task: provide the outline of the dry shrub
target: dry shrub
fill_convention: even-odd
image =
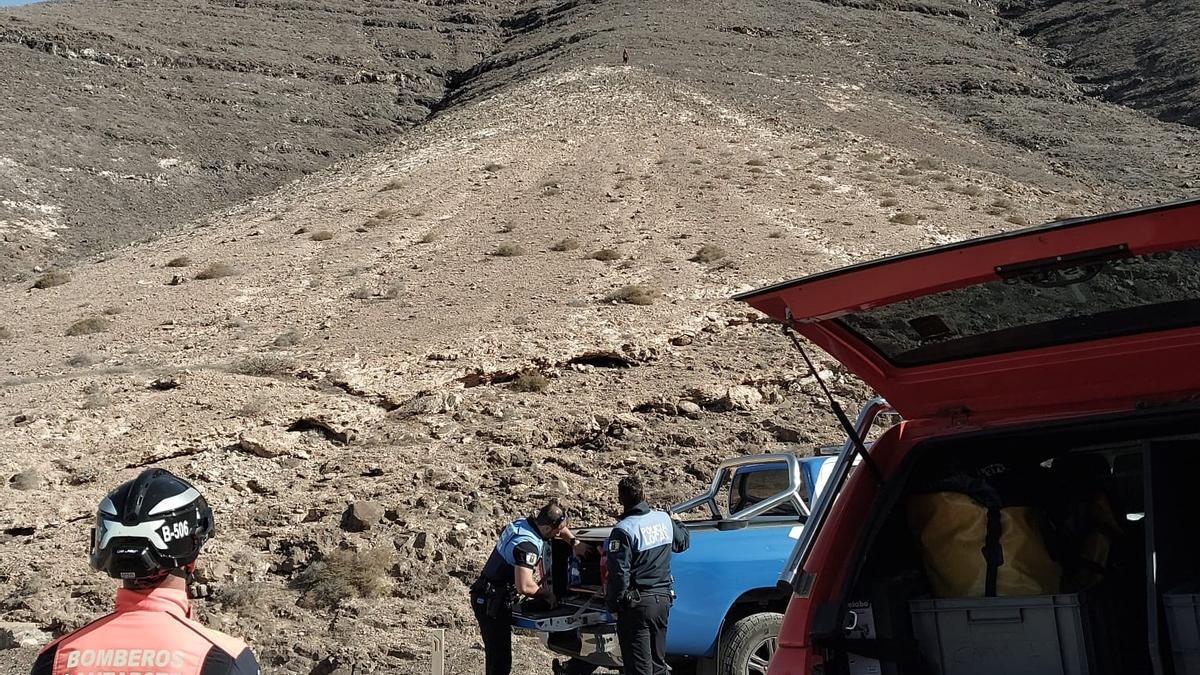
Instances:
[[[350,293],[350,298],[358,300],[364,300],[369,299],[373,296],[373,292],[368,287],[359,287]]]
[[[614,249],[604,248],[594,252],[588,257],[594,260],[603,261],[614,261],[621,258],[620,252]]]
[[[124,312],[125,308],[120,306],[111,306],[103,309],[103,314],[109,316],[113,316],[118,315]]]
[[[432,243],[438,240],[439,236],[436,232],[432,231],[428,231],[419,239],[417,241],[418,244],[427,244]]]
[[[808,184],[807,187],[815,192],[826,192],[832,189],[830,185],[824,182],[819,181],[815,181]]]
[[[762,167],[767,165],[766,160],[761,158],[756,157],[752,158],[746,162],[746,165],[753,167]]]
[[[178,268],[191,266],[193,262],[191,258],[187,256],[179,256],[165,263],[165,266],[169,268]]]
[[[231,584],[219,586],[212,598],[225,609],[240,609],[254,606],[260,601],[264,586],[261,582],[239,581]]]
[[[894,198],[888,198],[880,201],[880,207],[893,207],[899,205],[899,200]]]
[[[904,212],[896,214],[889,218],[890,222],[909,226],[913,226],[917,224],[920,218],[915,214]]]
[[[373,217],[376,220],[386,220],[394,217],[400,213],[397,209],[389,208],[385,208],[376,212]]]
[[[234,276],[240,273],[238,269],[229,263],[220,262],[210,264],[210,265],[196,275],[195,279],[200,280],[208,280]]]
[[[244,357],[230,364],[230,371],[237,374],[262,377],[280,376],[290,374],[296,367],[295,361],[273,354],[257,354]]]
[[[393,180],[388,183],[380,189],[380,192],[384,192],[396,190],[404,188],[404,183],[397,179],[398,180]]]
[[[33,288],[40,289],[46,289],[63,285],[71,281],[71,276],[68,272],[53,270],[45,273],[34,282]]]
[[[991,203],[992,207],[1000,209],[1008,209],[1014,206],[1013,200],[1008,198],[998,198]]]
[[[969,196],[979,196],[985,191],[979,186],[974,184],[962,185],[964,186],[954,185],[949,186],[945,189],[949,191]]]
[[[663,294],[657,287],[645,284],[633,284],[622,287],[605,297],[607,301],[643,306],[651,304]]]
[[[704,244],[691,260],[702,263],[710,263],[727,256],[727,252],[720,246],[713,244]]]
[[[24,491],[37,489],[40,485],[41,480],[39,474],[35,469],[29,468],[22,471],[10,477],[9,482],[10,486],[15,489]]]
[[[1063,212],[1055,215],[1054,220],[1057,221],[1069,220],[1077,217],[1071,213]],[[3,331],[4,330],[0,329],[0,339],[3,339]]]
[[[0,326],[0,341],[7,341],[13,339],[14,334],[8,327],[4,326]]]
[[[877,162],[883,160],[885,156],[883,153],[877,152],[869,152],[862,155],[861,159],[868,162]]]
[[[573,238],[566,238],[557,242],[550,247],[550,251],[561,252],[565,252],[578,250],[581,246],[581,242],[577,239]]]
[[[778,239],[783,238],[784,234],[783,230],[772,230],[768,235],[769,238],[774,239]]]
[[[238,415],[242,417],[257,417],[267,412],[270,408],[271,400],[266,397],[255,397],[245,402],[238,411]]]
[[[1025,217],[1017,215],[1012,215],[1005,219],[1009,223],[1020,226],[1027,226],[1031,223]]]
[[[88,367],[104,361],[102,357],[95,354],[85,352],[72,355],[67,361],[68,365],[78,368]]]
[[[889,191],[880,192],[880,196],[884,198],[895,198],[898,196],[895,192]]]
[[[516,228],[515,224],[511,223],[504,223],[499,230],[500,233],[509,233],[514,232]]]
[[[321,230],[311,234],[310,239],[313,241],[326,241],[330,240],[334,238],[333,232],[326,230]]]
[[[300,235],[308,233],[310,231],[308,227],[302,226],[294,231],[292,235]]]
[[[102,391],[98,391],[87,396],[80,407],[85,410],[93,410],[107,407],[112,404],[111,397],[108,392]]]
[[[914,164],[915,168],[924,171],[939,171],[944,170],[945,163],[940,159],[928,156],[917,160]]]
[[[916,168],[912,167],[902,167],[898,172],[899,175],[904,176],[914,176],[919,174],[919,172]]]
[[[701,165],[705,163],[703,161],[699,159],[694,158],[688,161],[688,163],[692,165]]]
[[[484,165],[483,169],[490,173],[494,173],[498,172],[504,168],[504,165],[495,162],[491,162]]]
[[[389,573],[394,563],[394,551],[383,547],[361,551],[338,550],[308,566],[295,580],[295,586],[304,592],[303,603],[310,607],[335,607],[345,600],[358,597],[375,598],[387,594],[392,586]]]
[[[298,345],[302,339],[302,334],[298,331],[294,329],[290,329],[280,334],[273,342],[274,347],[290,347]]]
[[[520,245],[511,242],[507,242],[499,245],[491,254],[496,257],[515,257],[524,255],[525,251]]]
[[[394,283],[388,285],[381,293],[381,298],[388,300],[394,300],[400,297],[403,291],[402,286],[399,284]]]
[[[549,388],[550,382],[541,372],[534,370],[522,372],[513,382],[512,387],[515,391],[529,393],[545,393]]]
[[[112,324],[107,320],[99,317],[88,317],[77,321],[68,327],[65,334],[68,336],[80,336],[94,334],[107,331]]]

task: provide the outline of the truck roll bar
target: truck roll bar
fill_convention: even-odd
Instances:
[[[682,513],[706,504],[713,520],[745,521],[767,512],[785,503],[791,502],[802,516],[809,516],[809,508],[800,497],[803,487],[800,462],[796,456],[788,453],[766,453],[733,458],[725,461],[720,464],[707,491],[698,496],[670,507],[670,513]],[[786,489],[745,509],[730,514],[728,518],[723,518],[717,503],[717,498],[724,483],[738,468],[749,465],[773,464],[782,463],[786,465],[788,484]]]

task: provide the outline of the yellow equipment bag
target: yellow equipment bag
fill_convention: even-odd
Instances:
[[[906,503],[907,520],[920,545],[927,575],[936,596],[946,598],[1042,595],[1059,593],[1062,570],[1048,550],[1043,533],[1041,510],[1033,506],[1003,506],[997,493],[986,482],[976,478],[961,477],[941,484],[952,488],[909,497]]]

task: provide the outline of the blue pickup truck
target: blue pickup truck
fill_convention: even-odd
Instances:
[[[676,595],[667,633],[667,652],[673,666],[702,675],[765,675],[789,596],[775,586],[779,573],[801,532],[814,496],[821,490],[832,467],[833,457],[798,458],[789,454],[762,454],[731,459],[721,464],[706,493],[676,505],[669,510],[681,516],[692,537],[689,550],[674,555],[672,565]],[[539,634],[549,650],[572,659],[569,673],[588,672],[594,668],[617,669],[621,664],[613,617],[604,609],[602,563],[599,554],[576,559],[565,546],[554,554],[553,580],[560,603],[554,609],[537,611],[516,609],[513,625]],[[579,539],[599,545],[608,537],[610,527],[577,529]],[[689,511],[706,508],[703,520],[686,520]]]

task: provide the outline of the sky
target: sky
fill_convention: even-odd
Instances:
[[[30,0],[0,0],[0,6],[15,6],[19,5],[30,4]]]

